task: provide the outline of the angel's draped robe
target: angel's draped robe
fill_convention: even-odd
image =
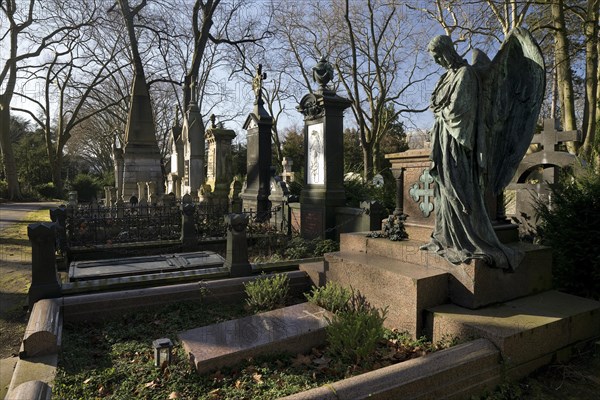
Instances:
[[[477,161],[478,109],[479,86],[477,74],[470,66],[464,65],[455,70],[449,69],[440,79],[432,95],[431,104],[434,114],[435,120],[431,133],[431,174],[438,188],[435,198],[435,226],[429,245],[425,246],[427,250],[435,251],[453,263],[467,262],[472,259],[482,259],[492,266],[507,269],[514,269],[520,260],[519,254],[499,242],[492,226],[485,206],[480,179],[480,169]]]

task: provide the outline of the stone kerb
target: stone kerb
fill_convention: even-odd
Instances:
[[[491,390],[502,381],[502,368],[499,362],[500,356],[499,352],[489,340],[480,339],[438,352],[366,373],[283,398],[287,400],[354,400],[367,399],[371,400],[396,399],[463,399],[480,394],[486,390]]]
[[[6,395],[5,400],[23,400],[27,399],[34,400],[50,400],[52,391],[50,386],[47,383],[37,380],[33,381],[28,381],[21,384],[12,390]]]
[[[62,318],[60,302],[56,299],[45,299],[37,301],[34,305],[24,335],[19,356],[22,358],[26,358],[57,353],[61,345],[62,329]]]

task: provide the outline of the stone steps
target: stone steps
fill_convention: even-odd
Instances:
[[[373,255],[359,252],[342,251],[326,254],[325,274],[328,281],[334,281],[344,286],[359,290],[373,305],[380,308],[389,307],[386,322],[386,326],[408,332],[414,337],[421,337],[423,326],[423,312],[427,308],[446,303],[448,299],[448,274],[444,271],[433,268],[422,268],[417,265],[377,255]]]
[[[498,347],[502,354],[506,370],[513,370],[513,376],[520,377],[551,361],[560,352],[573,346],[600,335],[600,302],[555,291],[548,291],[543,293],[514,300],[477,310],[472,310],[452,304],[447,304],[431,308],[427,311],[426,323],[428,336],[434,341],[441,340],[445,334],[465,339],[471,337],[488,339]]]
[[[354,233],[341,235],[340,247],[342,251],[367,254],[371,256],[378,256],[387,257],[398,262],[415,264],[421,268],[438,269],[449,273],[449,297],[452,302],[461,306],[474,309],[492,304],[547,291],[552,288],[552,257],[550,248],[531,244],[517,242],[506,245],[522,251],[525,255],[517,270],[512,272],[490,267],[481,260],[474,260],[467,264],[453,264],[436,254],[423,251],[419,249],[423,242],[412,240],[394,242],[381,238],[368,238],[365,233]]]

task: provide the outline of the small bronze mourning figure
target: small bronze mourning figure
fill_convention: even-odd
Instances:
[[[472,66],[459,56],[449,36],[437,36],[429,44],[428,49],[435,61],[447,70],[438,81],[430,100],[435,119],[431,134],[431,175],[437,185],[435,200],[435,225],[430,242],[420,249],[436,252],[452,263],[468,262],[472,259],[483,259],[492,267],[514,270],[523,258],[519,252],[500,243],[489,219],[484,200],[485,192],[495,196],[506,187],[525,153],[531,140],[540,109],[545,86],[545,71],[541,51],[528,31],[518,28],[509,34],[492,62],[481,52],[477,52]]]

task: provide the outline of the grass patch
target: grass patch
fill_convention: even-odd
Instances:
[[[31,262],[31,247],[27,232],[27,225],[38,222],[50,222],[49,211],[45,209],[33,211],[28,213],[23,220],[9,225],[1,231],[0,242],[0,252],[2,255],[2,262],[10,261],[11,262]]]

